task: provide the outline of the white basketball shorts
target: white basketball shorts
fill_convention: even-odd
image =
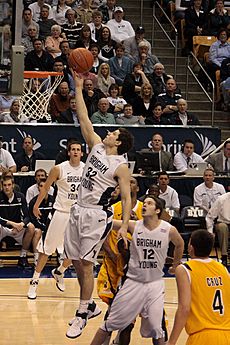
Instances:
[[[38,251],[47,255],[52,255],[55,251],[57,248],[58,253],[62,254],[64,249],[64,238],[65,230],[69,220],[69,213],[61,212],[57,210],[55,210],[55,211],[49,225],[45,238],[44,243],[43,244],[42,238],[39,242],[37,248]]]
[[[64,253],[67,258],[72,260],[76,260],[83,259],[88,261],[95,262],[98,254],[102,245],[112,226],[112,218],[113,214],[110,208],[105,210],[101,207],[96,208],[92,207],[84,207],[74,204],[71,209],[69,222],[66,229],[64,245]]]
[[[107,320],[105,320],[101,327],[104,331],[124,330],[140,313],[142,319],[140,332],[142,337],[159,339],[163,337],[164,335],[162,328],[162,322],[164,303],[164,292],[165,288],[163,279],[152,282],[144,283],[127,278],[122,287],[119,291],[114,300]]]

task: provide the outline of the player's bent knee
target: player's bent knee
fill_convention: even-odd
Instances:
[[[35,232],[35,228],[33,224],[31,223],[29,223],[26,228],[26,232],[30,232],[28,233],[34,234]]]

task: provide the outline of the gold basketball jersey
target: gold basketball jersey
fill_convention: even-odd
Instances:
[[[230,277],[225,267],[221,264],[211,259],[205,260],[194,259],[189,261],[185,265],[189,273],[191,280],[191,307],[189,316],[185,327],[188,334],[190,335],[200,331],[209,329],[230,330]]]

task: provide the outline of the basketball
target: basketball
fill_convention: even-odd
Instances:
[[[68,61],[69,65],[70,68],[79,73],[81,73],[88,72],[91,68],[93,64],[94,61],[92,53],[88,50],[84,48],[78,48],[76,49],[75,49],[70,53]]]

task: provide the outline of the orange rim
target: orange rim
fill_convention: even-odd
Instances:
[[[50,76],[63,76],[63,72],[44,71],[24,71],[24,77],[25,79],[30,78],[46,78]]]

